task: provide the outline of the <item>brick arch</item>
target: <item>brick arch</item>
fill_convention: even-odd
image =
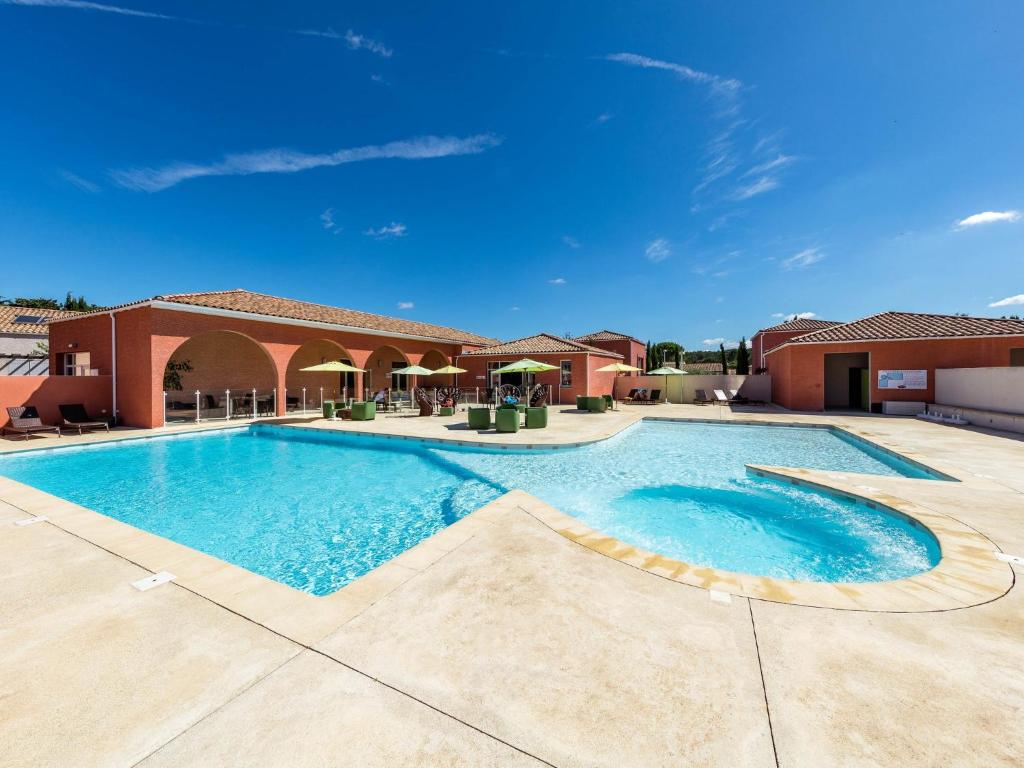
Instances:
[[[394,345],[382,345],[371,353],[362,367],[366,369],[364,376],[365,387],[372,390],[378,390],[382,388],[391,387],[393,379],[390,373],[392,369],[392,362],[402,362],[407,366],[413,364],[409,355]]]
[[[254,389],[268,391],[277,386],[278,368],[273,357],[263,345],[248,335],[236,331],[224,330],[211,330],[200,332],[186,339],[162,359],[155,360],[154,371],[158,373],[157,385],[162,389],[164,372],[169,361],[189,361],[194,369],[190,372],[180,372],[182,392],[191,393],[197,389],[203,392],[221,392],[226,389],[249,390]]]
[[[303,387],[306,388],[307,404],[312,403],[319,404],[322,387],[324,400],[339,400],[343,395],[354,396],[358,385],[354,374],[343,374],[335,372],[303,372],[301,368],[329,361],[343,360],[357,366],[353,354],[337,341],[325,338],[308,340],[294,350],[286,365],[285,382],[288,397],[299,397]]]
[[[422,356],[419,365],[432,370],[449,365],[451,362],[450,358],[439,349],[433,348],[426,351]],[[454,380],[453,375],[447,374],[438,374],[418,378],[418,385],[427,388],[433,387],[448,386],[452,384]]]

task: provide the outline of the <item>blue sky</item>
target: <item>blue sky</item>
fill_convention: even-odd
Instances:
[[[274,3],[0,0],[0,255],[3,296],[83,294],[96,303],[115,303],[161,293],[237,287],[456,326],[504,338],[542,331],[578,334],[605,327],[694,349],[740,338],[795,312],[843,321],[887,309],[992,315],[1024,311],[1024,9],[1020,2],[786,3]]]

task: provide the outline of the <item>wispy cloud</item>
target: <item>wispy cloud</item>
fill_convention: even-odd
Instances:
[[[582,245],[578,239],[569,235],[563,235],[561,240],[564,244],[570,248],[574,249],[578,249],[582,247]]]
[[[334,208],[328,208],[320,214],[320,218],[323,228],[330,231],[336,229],[336,224],[334,218]]]
[[[594,119],[593,123],[596,125],[600,125],[606,123],[614,118],[614,114],[605,112],[600,114]]]
[[[781,261],[780,266],[785,270],[804,269],[822,261],[826,256],[819,248],[815,247],[802,250],[796,254]]]
[[[1018,294],[993,302],[988,305],[990,307],[998,307],[1009,306],[1024,305],[1024,294]]]
[[[742,87],[742,83],[738,80],[730,78],[724,78],[717,75],[697,70],[685,65],[656,59],[633,53],[622,53],[607,54],[604,58],[609,61],[617,62],[637,67],[659,69],[673,72],[684,80],[705,84],[727,91],[737,91]]]
[[[779,186],[779,181],[774,176],[762,176],[752,183],[740,186],[732,193],[731,198],[735,200],[746,200],[774,189]]]
[[[786,321],[791,321],[797,319],[811,319],[817,317],[816,313],[807,311],[809,312],[789,313],[790,314],[782,313],[773,313],[771,316],[778,319],[783,319]]]
[[[554,285],[565,285],[567,282],[565,278],[561,277],[558,277],[548,280],[548,283]]]
[[[401,301],[397,303],[397,308],[401,310],[408,310],[414,308],[414,302],[410,301]]]
[[[111,171],[110,175],[114,182],[125,188],[149,192],[162,191],[192,178],[247,175],[263,173],[292,173],[316,168],[337,166],[349,163],[380,159],[427,159],[480,153],[501,143],[502,139],[492,134],[480,134],[463,138],[428,136],[382,144],[343,149],[331,153],[313,154],[287,149],[272,149],[226,156],[219,161],[207,164],[179,162],[157,168],[138,168]]]
[[[514,311],[512,312],[520,311],[520,307],[518,306],[511,306],[509,309],[509,311]]]
[[[92,194],[97,194],[100,190],[99,185],[67,170],[61,170],[60,174],[63,179],[70,184],[80,190]]]
[[[798,158],[794,156],[780,153],[774,158],[758,164],[752,167],[743,173],[741,177],[747,177],[777,171],[790,165]]]
[[[649,243],[645,249],[645,257],[651,262],[656,263],[660,262],[668,258],[672,253],[671,244],[664,238],[657,238]]]
[[[406,236],[407,232],[407,227],[403,223],[391,222],[390,224],[376,229],[370,228],[364,231],[364,235],[380,240],[399,238]]]
[[[729,340],[723,337],[716,337],[702,340],[702,345],[705,347],[716,347],[723,344],[726,349],[738,347],[738,342]]]
[[[381,42],[356,33],[351,28],[342,34],[330,28],[324,30],[308,29],[296,30],[297,34],[320,37],[336,40],[344,41],[350,50],[366,50],[384,58],[389,58],[395,53],[393,49]]]
[[[179,17],[133,9],[124,7],[80,0],[0,0],[0,5],[9,5],[39,7],[58,8],[102,12],[135,17],[170,20],[178,20]]]
[[[1021,219],[1021,213],[1016,210],[998,211],[987,211],[971,215],[961,220],[956,223],[956,228],[961,229],[1001,222],[1013,223]]]

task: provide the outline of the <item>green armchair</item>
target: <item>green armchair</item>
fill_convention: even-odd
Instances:
[[[525,425],[527,429],[546,428],[548,421],[548,410],[546,406],[541,407],[531,407],[526,409],[526,423]]]
[[[353,421],[374,420],[376,411],[376,403],[372,401],[367,402],[354,402],[351,409]]]
[[[322,414],[324,419],[333,419],[335,412],[334,402],[329,400],[324,400],[322,407]]]
[[[576,410],[588,410],[587,402],[588,398],[582,395],[576,395]]]
[[[520,425],[520,415],[518,410],[513,407],[508,409],[499,409],[495,411],[495,425],[498,432],[518,432]]]
[[[477,408],[468,408],[468,426],[470,429],[481,430],[489,429],[491,425],[490,409],[486,407],[481,407]]]
[[[592,413],[604,413],[607,409],[606,400],[601,396],[592,396],[584,398],[584,409]]]

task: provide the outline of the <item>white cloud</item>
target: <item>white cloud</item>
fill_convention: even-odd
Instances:
[[[826,256],[821,252],[819,248],[809,248],[781,261],[781,267],[786,270],[801,269],[809,267],[823,260]]]
[[[370,228],[364,231],[364,234],[375,239],[382,240],[404,237],[407,233],[407,226],[401,223],[391,222],[390,224],[376,229]]]
[[[94,195],[100,191],[100,186],[69,171],[65,170],[60,170],[61,177],[70,184],[80,190]]]
[[[509,308],[509,311],[514,311],[512,312],[520,311],[520,307],[518,306],[513,306]]]
[[[82,0],[0,0],[0,4],[7,5],[59,8],[94,11],[137,17],[170,20],[175,20],[177,17],[156,13]]]
[[[606,113],[608,112],[599,114],[594,120],[594,124],[600,125],[605,123],[611,120],[615,116],[611,113]]]
[[[406,310],[414,308],[414,302],[408,301],[401,301],[397,303],[397,308],[401,310]]]
[[[800,312],[798,313],[774,313],[771,315],[773,318],[782,319],[789,321],[796,319],[812,319],[818,316],[813,312]]]
[[[781,169],[789,165],[795,161],[797,157],[780,153],[775,158],[754,166],[742,174],[743,177],[747,177],[767,173]]]
[[[552,279],[548,280],[549,284],[556,285],[565,285],[567,281],[562,277],[557,277]]]
[[[227,155],[219,161],[207,164],[178,162],[158,168],[138,168],[111,171],[110,176],[119,185],[130,189],[151,192],[162,191],[192,178],[248,175],[263,173],[291,173],[322,167],[332,167],[349,163],[380,159],[427,159],[480,153],[501,143],[502,139],[492,134],[479,134],[464,138],[454,137],[425,136],[382,144],[343,149],[331,153],[311,154],[288,149],[274,149],[238,154]]]
[[[581,244],[577,238],[567,235],[563,235],[561,240],[564,244],[573,249],[577,249],[581,248]]]
[[[762,176],[752,183],[740,187],[730,196],[735,200],[745,200],[777,188],[780,182],[773,176]]]
[[[742,83],[735,79],[727,78],[693,69],[685,65],[669,62],[631,53],[616,53],[604,56],[606,60],[638,67],[659,69],[673,72],[685,80],[706,84],[728,91],[736,91],[742,87]]]
[[[649,243],[645,250],[645,257],[650,261],[654,263],[660,262],[669,257],[672,253],[671,247],[668,241],[664,238],[657,238]]]
[[[331,28],[325,30],[309,29],[296,30],[297,34],[345,41],[350,50],[366,50],[385,58],[390,58],[394,53],[393,49],[380,42],[356,33],[350,29],[343,34],[338,32]]]
[[[1009,306],[1024,305],[1024,294],[1020,294],[1012,296],[994,302],[987,305],[990,307],[998,307]]]
[[[956,228],[960,229],[1000,222],[1005,222],[1010,223],[1018,221],[1021,217],[1020,211],[1014,210],[1008,210],[999,212],[993,211],[987,211],[971,215],[961,220],[956,223]]]
[[[320,214],[320,218],[323,228],[327,230],[334,230],[336,226],[334,219],[334,212],[333,208],[328,208]]]
[[[720,345],[724,345],[726,349],[730,349],[738,347],[738,342],[728,340],[723,337],[718,337],[716,338],[704,339],[701,344],[705,347],[717,347]]]

